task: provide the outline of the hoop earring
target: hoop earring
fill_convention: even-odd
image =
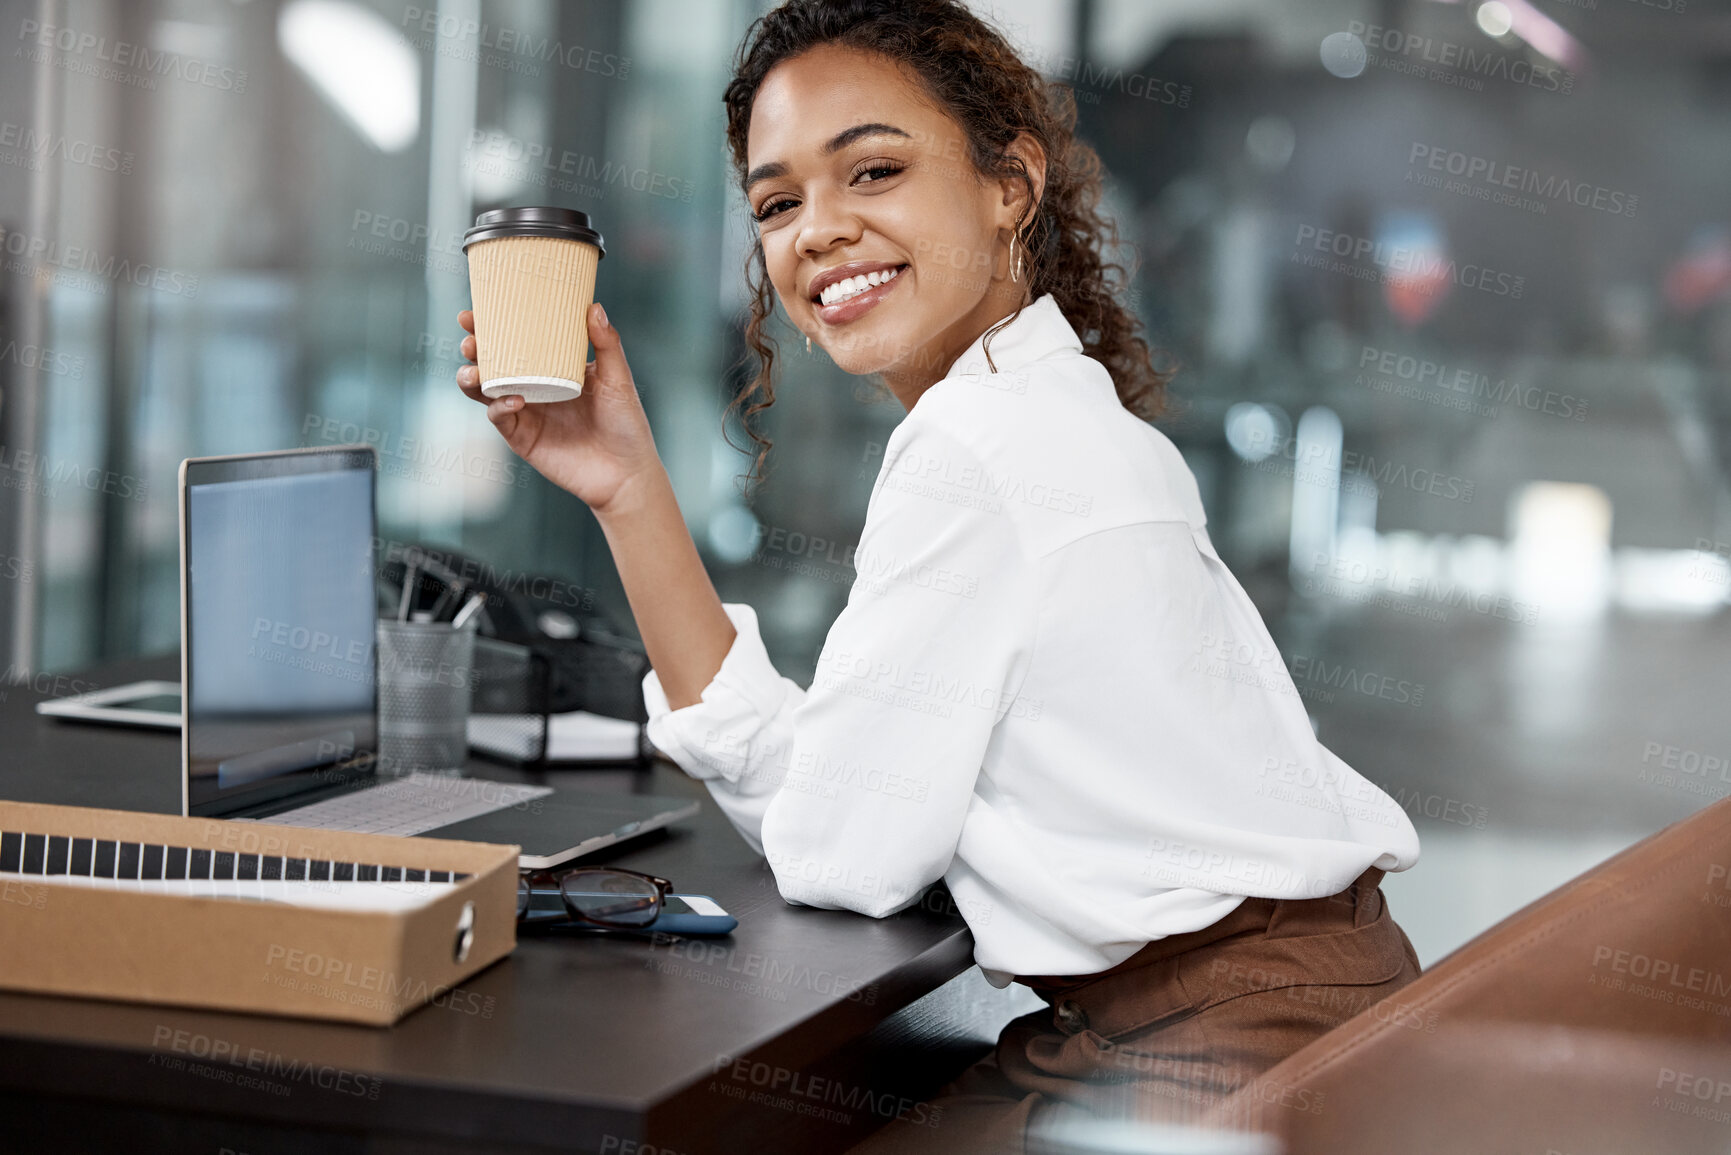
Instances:
[[[805,338],[805,343],[806,351],[809,356],[812,352],[811,339],[808,334]]]
[[[1013,282],[1020,283],[1023,266],[1021,254],[1018,250],[1019,235],[1013,234],[1011,246],[1012,265],[1011,272]]]

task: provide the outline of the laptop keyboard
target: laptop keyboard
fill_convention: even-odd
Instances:
[[[538,799],[553,793],[552,787],[414,773],[406,777],[263,818],[267,823],[314,829],[410,836],[512,807],[528,811]]]

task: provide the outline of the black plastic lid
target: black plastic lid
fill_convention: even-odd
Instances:
[[[528,206],[496,209],[478,214],[474,226],[464,234],[463,248],[480,241],[505,237],[522,236],[550,237],[575,240],[593,244],[602,256],[606,255],[602,237],[591,225],[588,215],[581,211],[549,206]]]

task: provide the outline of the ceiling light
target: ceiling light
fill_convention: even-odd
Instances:
[[[414,142],[420,127],[420,61],[417,53],[401,39],[386,20],[373,11],[347,0],[292,0],[281,11],[278,21],[278,40],[286,57],[304,74],[324,99],[368,142],[385,153],[399,152]]]
[[[1476,12],[1476,21],[1480,29],[1492,38],[1499,38],[1509,33],[1514,23],[1513,17],[1507,5],[1497,0],[1489,0],[1479,6]]]

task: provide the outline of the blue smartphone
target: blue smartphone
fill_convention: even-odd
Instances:
[[[566,923],[562,917],[563,909],[556,890],[542,887],[534,890],[531,920],[522,927],[532,927],[546,919],[545,930],[611,933],[635,933],[656,932],[692,936],[715,936],[728,934],[737,927],[737,920],[723,909],[714,899],[707,896],[684,894],[671,894],[667,896],[661,913],[654,922],[632,930],[615,932],[578,923]]]
[[[737,927],[737,919],[730,915],[714,900],[708,896],[672,894],[667,897],[661,915],[645,929],[652,931],[693,936],[711,936],[728,934]]]

